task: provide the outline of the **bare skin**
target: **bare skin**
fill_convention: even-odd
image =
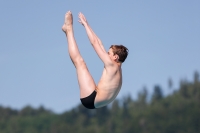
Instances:
[[[121,67],[122,63],[118,61],[118,55],[114,55],[112,49],[110,49],[107,53],[100,39],[98,38],[89,25],[85,17],[82,13],[79,13],[79,22],[83,25],[85,29],[89,39],[94,49],[104,64],[104,68],[103,71],[102,76],[98,84],[96,85],[78,49],[78,47],[75,40],[73,32],[73,21],[72,12],[68,11],[65,16],[65,21],[63,26],[62,29],[66,35],[68,43],[68,49],[70,57],[76,69],[80,91],[80,98],[84,98],[88,96],[95,90],[97,93],[94,104],[96,108],[99,108],[104,106],[108,104],[115,99],[121,88],[122,84],[122,72]]]

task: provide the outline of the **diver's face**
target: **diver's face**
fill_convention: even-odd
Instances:
[[[108,52],[108,54],[111,59],[111,60],[116,61],[118,60],[118,55],[115,54],[115,56],[111,47]]]

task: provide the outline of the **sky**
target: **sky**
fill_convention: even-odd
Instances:
[[[85,16],[88,22],[94,31],[102,41],[107,51],[112,44],[122,44],[129,49],[129,54],[122,66],[123,74],[123,83],[122,88],[117,98],[120,99],[131,93],[132,99],[137,98],[138,93],[145,87],[151,95],[153,92],[154,85],[160,85],[165,95],[169,94],[168,80],[171,78],[173,82],[173,90],[177,89],[181,79],[193,80],[194,71],[200,72],[200,1],[198,0],[161,0],[142,1],[130,0],[104,0],[98,1],[86,0],[62,0],[58,1],[36,0],[32,1],[22,0],[18,1],[10,0],[1,0],[0,3],[0,106],[9,107],[16,109],[21,109],[26,106],[29,105],[35,108],[42,106],[57,113],[61,113],[77,106],[80,102],[80,96],[78,83],[75,69],[69,57],[66,38],[61,29],[64,22],[64,15],[69,9],[73,13],[74,23],[74,35],[80,51],[96,83],[99,81],[104,66],[92,47],[88,39],[85,29],[78,21],[78,13],[82,12]]]

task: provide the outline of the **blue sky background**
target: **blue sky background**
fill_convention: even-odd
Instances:
[[[74,19],[74,27],[75,37],[81,53],[84,58],[95,81],[98,82],[102,73],[103,65],[90,44],[84,29],[78,22],[78,13],[81,11],[85,16],[93,29],[102,41],[107,51],[111,44],[122,44],[128,47],[129,51],[129,55],[122,67],[123,71],[123,86],[117,98],[121,99],[124,95],[131,94],[133,98],[137,97],[138,92],[142,90],[143,86],[146,86],[150,95],[153,91],[153,87],[157,84],[161,86],[165,94],[169,93],[167,81],[171,77],[173,81],[173,88],[178,88],[180,79],[186,78],[191,81],[195,70],[200,71],[200,0],[162,0],[143,1],[129,0],[112,0],[106,1],[78,0],[63,0],[57,1],[37,0],[33,1],[21,0],[17,1],[11,0],[1,0],[0,3],[0,105],[16,109],[20,109],[27,105],[37,108],[41,105],[58,113],[61,113],[74,107],[80,103],[79,96],[79,89],[75,69],[68,55],[66,38],[61,29],[64,21],[64,16],[68,9],[72,11]]]

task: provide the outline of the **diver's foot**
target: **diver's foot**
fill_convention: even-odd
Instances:
[[[71,11],[68,11],[65,15],[65,21],[62,27],[62,29],[65,33],[72,30],[73,21],[73,17]]]

